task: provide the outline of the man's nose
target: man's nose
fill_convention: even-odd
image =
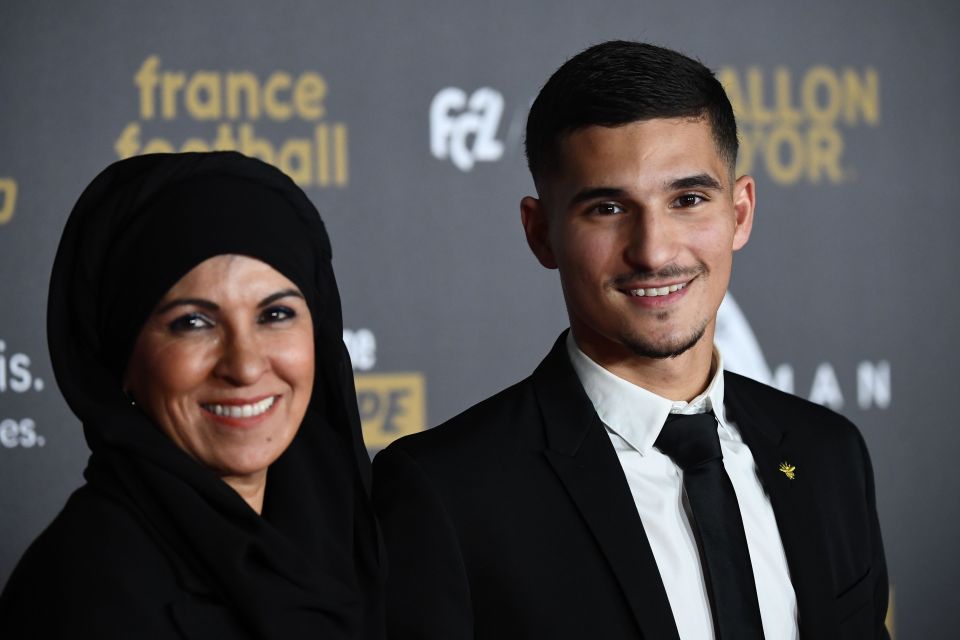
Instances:
[[[655,272],[665,266],[676,262],[677,252],[677,235],[676,230],[666,215],[653,211],[644,211],[635,217],[627,230],[628,234],[625,250],[625,258],[628,264],[643,272]]]

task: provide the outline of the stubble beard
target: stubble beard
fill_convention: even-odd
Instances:
[[[696,345],[703,337],[709,324],[709,319],[705,319],[688,334],[675,339],[661,342],[653,342],[643,335],[629,334],[621,335],[621,343],[637,355],[645,358],[656,359],[668,359],[678,357]],[[664,313],[657,316],[657,320],[666,320],[668,314]]]
[[[710,322],[710,318],[706,318],[687,335],[661,342],[655,342],[644,335],[625,331],[620,337],[621,343],[637,355],[645,358],[656,359],[666,359],[678,357],[696,345],[703,337]],[[617,287],[634,279],[664,279],[676,277],[708,277],[711,271],[705,264],[701,263],[692,268],[682,268],[672,264],[654,273],[645,273],[641,272],[622,275],[612,281],[612,286]],[[665,311],[656,315],[656,321],[665,322],[669,320],[669,312]]]

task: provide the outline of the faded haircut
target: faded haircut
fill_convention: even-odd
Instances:
[[[732,107],[722,86],[711,70],[699,62],[672,50],[645,43],[626,41],[608,41],[588,48],[563,64],[546,82],[531,107],[527,122],[525,143],[528,165],[539,192],[542,179],[557,168],[560,141],[571,133],[590,126],[612,127],[657,118],[707,118],[719,155],[728,165],[732,176],[738,149],[737,129]]]

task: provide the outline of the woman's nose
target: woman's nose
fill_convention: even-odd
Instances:
[[[232,332],[226,336],[223,349],[215,369],[215,374],[237,386],[248,386],[258,381],[268,367],[268,360],[263,352],[254,335],[250,331]]]

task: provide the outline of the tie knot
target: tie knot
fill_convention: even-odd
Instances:
[[[702,413],[693,415],[673,414],[669,415],[654,445],[668,456],[684,471],[690,470],[715,460],[723,460],[718,436],[716,419],[713,413]]]

